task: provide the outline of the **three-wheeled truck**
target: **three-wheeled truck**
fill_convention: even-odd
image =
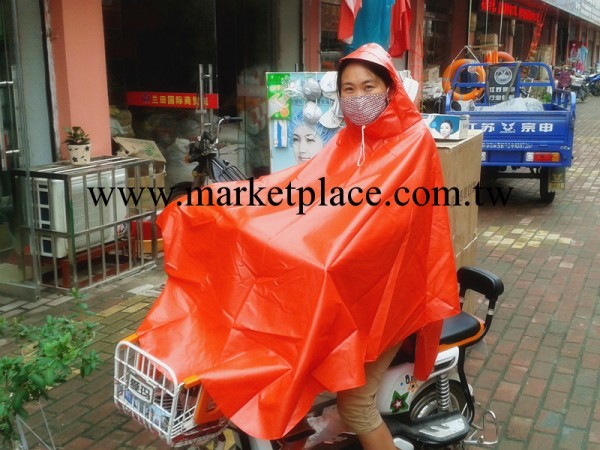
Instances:
[[[551,69],[548,65],[538,62],[481,63],[469,62],[460,66],[449,79],[442,80],[450,84],[445,103],[445,114],[469,114],[469,128],[483,131],[482,181],[499,178],[539,178],[541,200],[548,203],[553,201],[556,189],[565,188],[566,168],[571,166],[576,108],[576,98],[574,93],[556,88]],[[534,100],[533,95],[542,98]]]

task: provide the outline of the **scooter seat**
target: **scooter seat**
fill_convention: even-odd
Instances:
[[[445,319],[440,340],[440,346],[450,346],[465,345],[477,341],[484,331],[484,323],[476,317],[463,311],[462,310],[459,314]]]

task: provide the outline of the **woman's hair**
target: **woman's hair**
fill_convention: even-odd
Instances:
[[[314,130],[316,135],[322,140],[324,144],[328,142],[336,133],[339,129],[329,129],[325,127],[319,122],[313,125],[306,124],[303,118],[303,112],[304,111],[300,110],[293,114],[288,124],[288,140],[290,147],[293,140],[293,134],[295,129],[300,126],[305,125]]]
[[[338,95],[341,95],[341,78],[343,73],[347,66],[353,63],[357,63],[362,65],[368,69],[371,72],[383,80],[387,88],[390,88],[390,91],[394,90],[394,83],[392,78],[387,68],[381,65],[372,62],[359,59],[343,59],[340,64],[338,69],[337,76],[337,87]]]

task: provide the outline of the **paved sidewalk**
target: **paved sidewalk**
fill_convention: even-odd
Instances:
[[[574,166],[567,173],[567,190],[557,193],[554,203],[545,205],[538,201],[538,184],[529,180],[501,180],[500,185],[514,187],[508,205],[503,207],[483,206],[479,215],[478,265],[494,272],[502,278],[506,288],[499,304],[492,328],[487,338],[488,355],[476,350],[471,353],[467,365],[478,401],[497,412],[501,429],[499,449],[600,449],[600,417],[598,372],[600,368],[600,310],[597,304],[600,297],[600,120],[600,98],[593,97],[578,105]],[[53,429],[56,446],[66,449],[167,449],[164,445],[133,421],[116,411],[112,402],[112,359],[116,341],[133,332],[160,291],[166,279],[160,263],[156,268],[90,291],[87,300],[99,323],[97,348],[105,361],[101,370],[85,380],[75,378],[53,390],[46,411]],[[28,320],[40,320],[49,312],[58,313],[66,311],[68,297],[52,294],[33,304],[0,298],[0,311],[5,317],[26,314]],[[0,355],[13,349],[8,342],[0,340]],[[40,414],[33,414],[29,423],[35,426],[40,424]]]
[[[600,366],[600,226],[600,98],[588,97],[584,103],[578,103],[573,167],[567,172],[567,189],[558,192],[552,205],[544,205],[537,200],[538,184],[532,181],[520,180],[502,180],[503,186],[515,186],[507,207],[484,207],[480,209],[479,226],[478,264],[503,278],[505,290],[487,339],[489,354],[483,361],[481,353],[473,352],[468,364],[468,372],[475,377],[475,390],[478,400],[495,411],[501,424],[500,449],[600,449],[600,413],[598,373]]]

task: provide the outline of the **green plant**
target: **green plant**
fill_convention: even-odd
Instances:
[[[88,134],[86,134],[84,130],[79,126],[74,126],[71,128],[65,128],[64,130],[66,134],[66,138],[63,142],[69,145],[85,145],[90,143],[90,139]]]
[[[99,354],[90,348],[94,338],[97,324],[83,318],[84,314],[90,314],[81,294],[74,288],[71,292],[78,311],[68,316],[48,316],[42,325],[26,325],[21,318],[14,319],[10,322],[0,317],[0,336],[9,336],[18,344],[19,354],[11,354],[0,357],[0,436],[6,442],[14,441],[17,436],[16,424],[17,416],[26,419],[28,414],[24,407],[27,402],[47,398],[51,388],[67,380],[74,372],[79,371],[81,377],[85,377],[99,366]]]

